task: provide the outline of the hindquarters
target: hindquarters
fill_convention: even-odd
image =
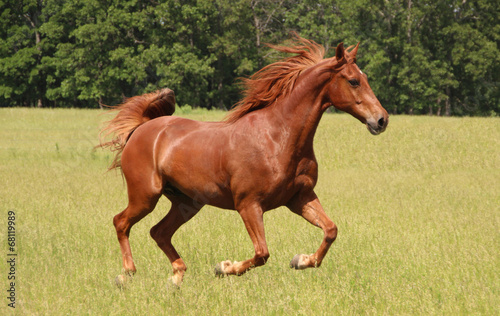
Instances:
[[[163,116],[169,116],[173,114],[175,110],[175,97],[174,92],[170,89],[166,88],[152,93],[136,96],[129,99],[121,105],[115,107],[110,111],[117,111],[116,116],[111,120],[107,124],[101,131],[101,137],[112,135],[112,139],[104,143],[101,139],[101,144],[96,147],[107,148],[115,152],[115,157],[109,169],[117,168],[121,167],[120,157],[130,136],[139,126],[152,119]]]
[[[121,169],[127,184],[128,196],[128,205],[123,211],[115,216],[113,221],[122,252],[124,275],[120,275],[117,279],[117,281],[121,287],[130,274],[135,273],[136,269],[132,258],[132,254],[129,240],[129,236],[132,226],[153,211],[162,193],[162,179],[155,162],[155,147],[157,136],[159,132],[158,128],[150,128],[149,125],[155,127],[154,120],[138,127],[128,141],[121,154]]]
[[[172,202],[172,208],[165,219],[152,230],[152,236],[167,255],[174,266],[175,283],[180,284],[185,267],[170,243],[171,237],[178,227],[195,215],[200,208],[205,204],[205,199],[214,197],[207,190],[209,186],[206,180],[200,181],[193,181],[193,174],[197,180],[203,180],[204,173],[197,175],[198,168],[207,167],[206,163],[209,153],[200,155],[200,146],[191,142],[197,137],[188,136],[194,131],[206,124],[169,116],[154,119],[138,127],[131,136],[123,150],[121,157],[121,169],[126,180],[129,199],[127,209],[115,216],[113,221],[117,234],[123,258],[124,275],[120,275],[117,280],[120,286],[128,279],[128,275],[135,273],[136,269],[133,260],[129,240],[129,236],[132,226],[153,211],[161,195],[165,194]],[[189,160],[194,157],[205,158],[201,159]]]

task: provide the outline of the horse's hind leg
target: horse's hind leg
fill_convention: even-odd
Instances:
[[[175,285],[180,286],[182,282],[184,274],[187,268],[184,262],[180,257],[171,242],[172,237],[179,227],[180,227],[195,215],[196,215],[203,205],[194,201],[186,196],[169,197],[172,203],[171,209],[163,219],[151,229],[150,233],[152,237],[163,251],[171,262],[173,269],[173,275],[170,279]]]
[[[147,186],[135,186],[128,181],[128,187],[129,203],[126,209],[115,216],[113,221],[119,242],[123,260],[123,267],[124,275],[119,275],[117,279],[118,285],[121,285],[125,281],[127,276],[133,275],[136,271],[136,268],[134,264],[129,241],[129,235],[132,226],[143,218],[152,211],[155,207],[161,194],[152,188],[147,189]]]

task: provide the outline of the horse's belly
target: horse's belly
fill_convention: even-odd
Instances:
[[[158,140],[157,151],[157,159],[158,167],[165,181],[165,187],[174,193],[175,189],[202,205],[207,204],[226,209],[234,209],[234,204],[229,186],[229,178],[223,167],[221,149],[224,144],[221,133],[216,133],[212,128],[214,124],[180,120],[181,126],[176,125],[167,127]]]
[[[164,185],[163,194],[169,197],[174,197],[186,196],[195,201],[199,206],[206,205],[210,205],[226,209],[234,209],[234,203],[231,195],[229,191],[219,187],[218,185],[212,182],[197,183],[193,183],[188,180],[186,181],[181,179],[177,181],[173,179]]]

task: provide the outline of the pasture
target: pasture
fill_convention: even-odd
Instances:
[[[130,238],[138,273],[124,291],[116,287],[114,279],[121,271],[121,256],[111,218],[126,206],[126,187],[119,172],[105,172],[113,155],[92,147],[97,144],[99,124],[109,118],[95,110],[2,108],[0,112],[0,237],[2,241],[0,287],[2,293],[0,314],[14,311],[7,306],[8,275],[7,220],[9,210],[16,213],[16,314],[38,315],[95,314],[111,315],[278,314],[420,314],[470,314],[499,315],[500,308],[500,120],[496,118],[451,118],[391,116],[387,132],[372,137],[363,125],[348,115],[325,114],[316,132],[315,149],[319,167],[319,180],[316,191],[326,211],[339,227],[339,235],[320,268],[298,271],[288,268],[289,262],[296,253],[313,253],[321,243],[322,231],[283,208],[264,214],[266,236],[271,256],[267,264],[240,277],[216,278],[213,273],[215,263],[225,260],[243,260],[253,255],[253,247],[241,220],[236,212],[206,207],[176,233],[173,242],[188,266],[182,289],[167,286],[172,265],[149,235],[149,229],[165,215],[169,207],[167,199],[162,198],[155,211],[133,227]],[[179,115],[201,120],[220,120],[224,112],[184,109]]]

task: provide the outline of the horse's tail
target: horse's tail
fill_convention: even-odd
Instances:
[[[100,133],[101,143],[95,147],[108,148],[116,153],[113,161],[108,170],[121,167],[121,154],[127,142],[131,135],[139,126],[148,121],[161,116],[168,116],[173,114],[175,110],[175,97],[174,92],[170,89],[166,88],[158,91],[129,98],[122,104],[112,108],[111,111],[116,111],[118,112],[114,118],[106,123]],[[112,134],[112,140],[105,142],[102,140]]]

